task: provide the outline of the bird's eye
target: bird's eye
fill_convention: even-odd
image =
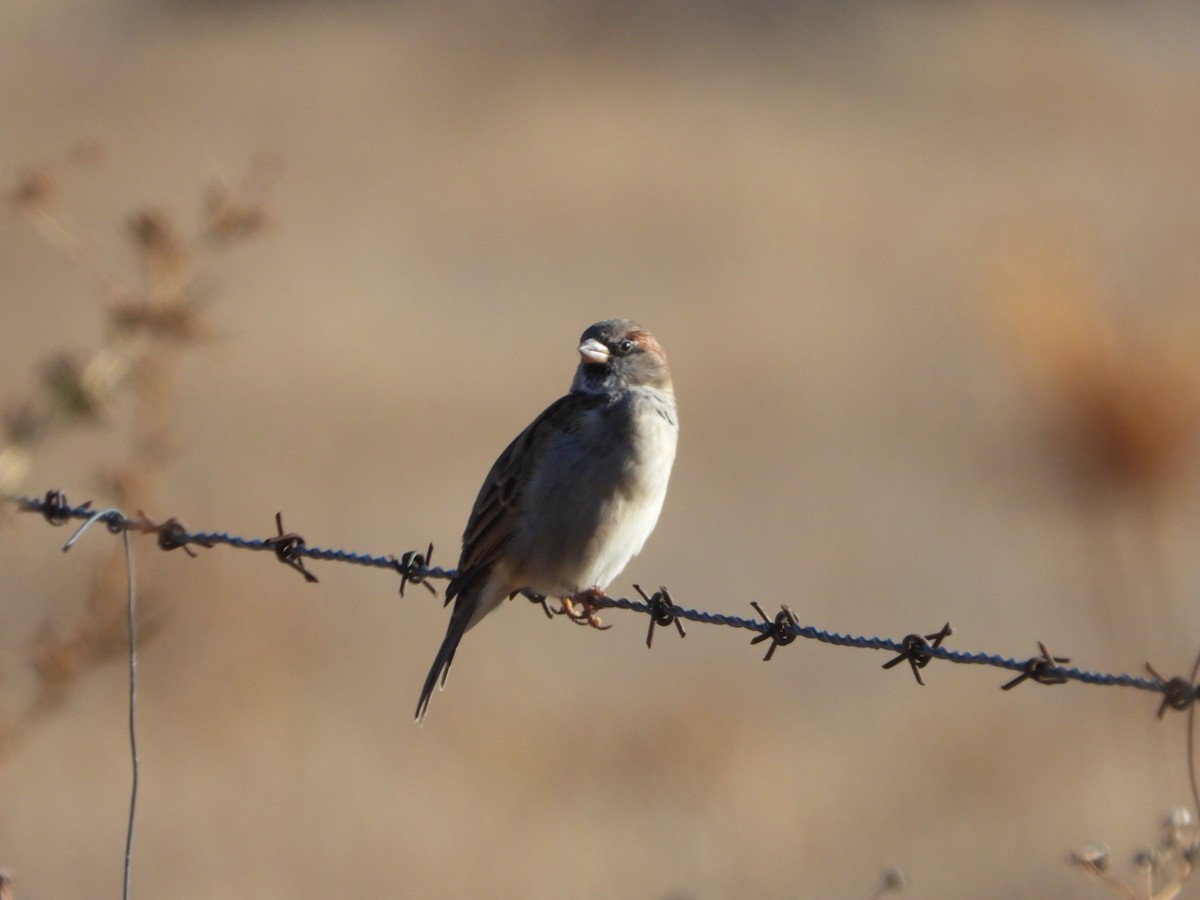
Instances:
[[[617,343],[616,348],[619,354],[626,355],[632,351],[635,346],[635,342],[630,339],[624,339]]]

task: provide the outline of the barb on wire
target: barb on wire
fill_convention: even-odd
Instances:
[[[929,635],[909,634],[903,639],[900,653],[881,668],[890,669],[905,661],[909,662],[913,676],[919,685],[925,686],[920,672],[933,658],[933,650],[939,648],[945,639],[953,633],[950,623],[948,622],[937,632]]]
[[[427,551],[423,554],[413,551],[406,552],[400,557],[392,557],[393,563],[396,570],[401,576],[399,591],[401,597],[405,597],[405,589],[408,584],[419,584],[423,586],[436,596],[436,589],[426,580],[426,576],[423,571],[427,565],[431,564],[433,545],[430,541]]]
[[[284,532],[281,512],[277,512],[275,516],[277,535],[267,539],[263,542],[273,550],[276,556],[281,562],[297,571],[310,583],[317,583],[319,579],[305,568],[303,551],[306,545],[303,537],[293,532]]]
[[[1157,717],[1161,720],[1168,708],[1178,711],[1190,710],[1197,698],[1197,687],[1191,682],[1181,676],[1177,676],[1167,679],[1160,675],[1151,664],[1147,662],[1144,667],[1162,686],[1163,699],[1158,710]]]
[[[668,627],[674,624],[681,638],[686,637],[686,630],[676,614],[674,604],[666,587],[662,586],[651,596],[647,596],[640,585],[634,583],[633,587],[648,605],[650,621],[647,633],[646,642],[647,648],[651,648],[654,632],[656,626]]]
[[[139,515],[143,520],[152,525],[152,530],[158,533],[157,543],[159,548],[166,551],[182,548],[189,557],[196,558],[197,554],[192,550],[190,544],[211,548],[213,543],[205,541],[197,540],[191,537],[183,523],[173,517],[160,524],[155,525],[143,512],[139,511]]]
[[[1016,673],[1016,677],[1001,686],[1007,690],[1029,679],[1046,685],[1070,682],[1109,687],[1126,687],[1161,695],[1160,719],[1168,708],[1194,715],[1198,677],[1165,679],[1147,666],[1149,677],[1090,671],[1068,666],[1069,658],[1052,656],[1042,643],[1040,656],[1018,659],[988,653],[951,650],[943,643],[953,633],[949,623],[932,635],[911,634],[902,639],[837,633],[801,623],[785,604],[773,618],[756,602],[751,602],[758,619],[677,606],[664,588],[649,596],[638,586],[639,600],[598,594],[589,601],[595,610],[614,608],[641,613],[651,618],[646,643],[651,646],[655,627],[673,625],[685,636],[684,621],[755,631],[751,644],[771,641],[763,660],[770,660],[777,648],[802,638],[834,646],[888,651],[896,656],[883,665],[889,669],[907,660],[918,684],[924,684],[921,672],[934,660],[951,663],[988,666]],[[391,570],[401,575],[401,593],[408,584],[421,584],[436,594],[430,580],[454,578],[455,571],[431,565],[432,543],[424,554],[414,551],[399,554],[378,555],[311,546],[297,533],[284,531],[281,516],[276,516],[276,535],[266,538],[248,538],[223,532],[190,532],[174,517],[158,524],[143,513],[131,520],[118,510],[92,511],[90,502],[72,507],[60,491],[51,491],[39,498],[14,498],[21,510],[41,515],[49,523],[58,525],[73,519],[104,521],[110,532],[155,534],[162,550],[223,545],[242,550],[269,551],[312,583],[318,579],[304,567],[304,560],[332,561]],[[546,598],[529,590],[522,594],[552,615]]]
[[[1021,674],[1002,686],[1002,690],[1008,691],[1027,680],[1047,685],[1062,684],[1067,681],[1058,669],[1061,664],[1070,663],[1070,658],[1052,656],[1045,644],[1039,641],[1038,645],[1041,652],[1040,656],[1031,657],[1027,662],[1024,670]]]
[[[40,512],[48,523],[56,527],[64,524],[73,517],[73,511],[64,493],[57,490],[49,490],[44,498]],[[91,501],[87,501],[78,508],[85,512],[91,505]]]
[[[786,605],[781,605],[781,610],[772,621],[756,601],[751,601],[751,606],[761,615],[768,626],[760,635],[751,640],[752,645],[768,640],[772,642],[762,660],[770,661],[778,647],[792,643],[797,636],[796,629],[798,625],[797,619]]]

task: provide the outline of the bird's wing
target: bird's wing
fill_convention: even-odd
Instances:
[[[499,558],[513,537],[515,529],[515,514],[520,505],[523,493],[537,467],[543,461],[545,443],[555,437],[577,430],[586,412],[607,402],[607,396],[600,394],[570,393],[552,404],[513,440],[493,465],[477,497],[463,536],[463,548],[457,575],[446,590],[447,602],[483,573]]]

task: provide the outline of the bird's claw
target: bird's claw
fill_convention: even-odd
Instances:
[[[580,625],[588,625],[598,630],[608,630],[612,625],[603,625],[594,605],[605,594],[598,588],[590,588],[572,597],[566,596],[560,598],[561,608],[557,610],[558,614],[565,615],[574,623]],[[576,603],[580,608],[576,609]]]

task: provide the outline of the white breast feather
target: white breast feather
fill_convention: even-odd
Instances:
[[[595,586],[605,588],[641,550],[656,524],[664,502],[676,448],[677,426],[656,413],[645,413],[639,417],[640,441],[644,453],[632,472],[628,491],[618,496],[606,523],[601,528],[592,558],[585,561],[578,586],[580,590]]]

